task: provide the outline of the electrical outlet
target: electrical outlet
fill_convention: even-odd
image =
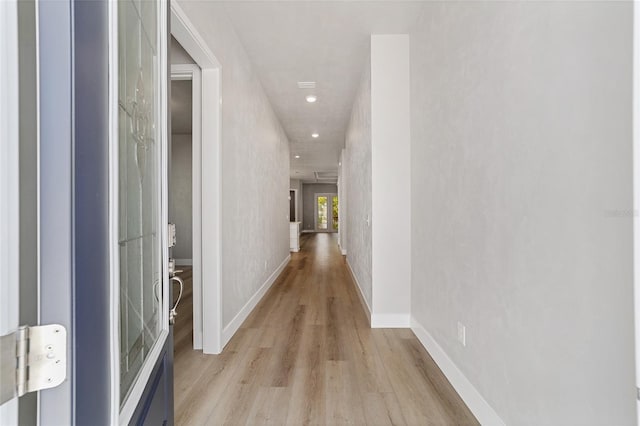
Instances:
[[[458,322],[457,325],[457,338],[460,343],[464,346],[466,346],[466,328],[462,323]]]

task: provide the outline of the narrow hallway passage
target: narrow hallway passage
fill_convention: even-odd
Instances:
[[[370,329],[356,289],[333,234],[303,234],[300,253],[292,253],[291,261],[267,294],[220,355],[214,356],[177,347],[175,362],[175,420],[178,425],[264,424],[279,425],[327,424],[420,425],[477,424],[475,419],[409,329]]]

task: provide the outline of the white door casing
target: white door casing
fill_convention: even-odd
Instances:
[[[640,227],[638,215],[640,211],[640,74],[640,2],[634,1],[634,10],[633,33],[634,33],[633,48],[633,170],[634,180],[633,184],[634,192],[634,210],[633,218],[634,240],[634,288],[635,310],[635,349],[636,371],[636,385],[637,423],[640,424]]]
[[[0,201],[0,337],[16,330],[19,324],[19,289],[18,282],[19,228],[18,149],[19,145],[18,120],[18,55],[17,0],[3,0],[0,5]],[[18,424],[18,399],[14,398],[0,406],[0,424]],[[9,361],[2,359],[3,363]]]
[[[181,8],[176,2],[171,2],[171,34],[194,60],[201,71],[201,117],[206,118],[200,120],[201,157],[197,167],[194,161],[194,174],[196,167],[200,168],[201,182],[207,182],[200,188],[201,218],[200,222],[201,236],[201,247],[200,258],[208,261],[201,263],[201,299],[207,303],[202,305],[202,349],[205,354],[219,354],[223,349],[222,334],[221,277],[221,201],[222,197],[221,132],[221,109],[222,105],[221,90],[221,65],[209,48],[203,38]]]

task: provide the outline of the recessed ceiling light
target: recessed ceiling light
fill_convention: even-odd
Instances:
[[[314,95],[307,95],[306,98],[305,98],[308,103],[315,103],[317,101],[317,97]]]
[[[301,157],[299,155],[295,155],[295,158],[298,159]]]
[[[313,133],[311,136],[314,138],[318,138],[319,136],[319,134],[317,133]]]

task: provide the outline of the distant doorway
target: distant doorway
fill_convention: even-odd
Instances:
[[[338,205],[338,196],[334,193],[321,193],[319,194],[315,194],[315,232],[337,232],[339,228]]]
[[[289,216],[290,222],[296,222],[298,221],[297,194],[297,190],[295,189],[290,189],[289,194]]]
[[[198,161],[201,149],[200,132],[192,130],[200,125],[200,75],[201,71],[197,65],[172,65],[171,82],[171,147],[169,151],[170,174],[169,179],[169,221],[175,225],[176,233],[176,242],[171,251],[171,256],[175,261],[176,269],[180,271],[177,275],[182,281],[182,290],[178,292],[176,286],[173,296],[172,306],[179,302],[177,320],[174,327],[174,344],[176,352],[186,347],[193,349],[202,349],[202,314],[201,281],[201,232],[199,224],[201,222],[200,181],[200,165]]]

